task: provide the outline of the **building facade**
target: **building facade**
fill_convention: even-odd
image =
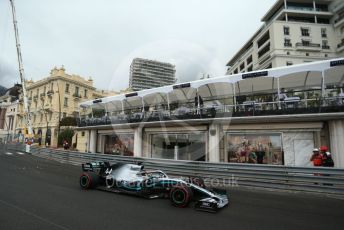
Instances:
[[[166,85],[170,85],[175,83],[175,66],[171,64],[162,62],[139,58],[135,58],[132,62],[130,68],[130,73],[129,86],[132,90],[137,91],[145,89],[154,88]]]
[[[58,68],[54,67],[51,71],[49,76],[40,80],[35,82],[31,80],[26,82],[26,87],[29,103],[29,110],[31,114],[32,126],[36,141],[41,145],[57,146],[57,137],[60,130],[59,124],[61,120],[66,117],[77,117],[79,110],[78,104],[83,101],[113,95],[113,92],[103,91],[98,91],[93,85],[93,80],[89,79],[87,80],[77,75],[72,74],[72,75],[66,73],[64,67]],[[27,131],[26,123],[26,119],[23,102],[21,93],[19,100],[17,116],[16,134],[23,134]]]
[[[105,110],[101,117],[81,117],[78,130],[86,140],[87,146],[79,146],[79,150],[85,152],[180,160],[239,163],[250,163],[298,166],[311,166],[310,158],[313,149],[323,145],[328,146],[332,154],[336,167],[344,167],[344,89],[344,58],[291,66],[207,79],[120,95],[102,100],[81,103],[81,107]],[[282,88],[286,89],[286,100],[279,100]],[[161,109],[155,110],[141,109],[152,105],[159,105]],[[120,105],[128,105],[125,109]],[[203,102],[202,106],[200,96]]]
[[[227,63],[227,74],[233,74],[290,65],[298,64],[344,56],[344,2],[341,0],[306,0],[302,1],[296,0],[278,0],[264,16],[261,20],[264,24]]]
[[[15,130],[17,119],[17,112],[19,101],[19,94],[21,90],[21,85],[16,83],[13,87],[8,89],[3,96],[0,97],[0,142],[8,142],[12,141],[15,136]]]

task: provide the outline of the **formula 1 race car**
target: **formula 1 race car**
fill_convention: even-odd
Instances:
[[[82,189],[93,189],[91,188],[114,192],[135,195],[147,198],[169,198],[174,206],[179,207],[187,207],[191,201],[195,201],[195,209],[203,211],[214,212],[228,205],[229,199],[225,191],[211,191],[205,188],[204,181],[200,178],[177,179],[168,177],[165,173],[159,170],[152,171],[144,170],[144,166],[140,164],[127,164],[119,163],[111,164],[108,162],[94,162],[90,163],[82,164],[82,168],[83,172],[80,177],[80,185]]]

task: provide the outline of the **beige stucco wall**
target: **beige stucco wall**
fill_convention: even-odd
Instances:
[[[29,107],[32,114],[32,126],[36,134],[40,128],[42,131],[42,144],[44,144],[47,125],[50,129],[54,129],[52,142],[52,146],[57,146],[57,134],[59,119],[61,119],[65,116],[70,116],[74,117],[78,115],[79,109],[79,103],[96,98],[115,94],[115,92],[101,91],[97,91],[95,87],[93,87],[93,80],[83,78],[77,75],[71,75],[66,73],[64,67],[58,68],[54,67],[51,71],[49,76],[40,80],[35,82],[31,81],[27,81],[27,93],[29,101]],[[22,100],[20,101],[18,112],[20,115],[16,116],[18,120],[16,128],[17,132],[24,129],[26,126],[24,109]]]

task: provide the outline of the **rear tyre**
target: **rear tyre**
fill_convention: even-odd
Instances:
[[[172,188],[170,192],[170,199],[173,205],[177,207],[183,208],[188,206],[188,205],[192,199],[193,195],[192,189],[184,185],[180,185]]]
[[[82,189],[89,189],[93,188],[97,186],[99,182],[99,177],[96,173],[90,172],[85,172],[81,174],[79,182]]]

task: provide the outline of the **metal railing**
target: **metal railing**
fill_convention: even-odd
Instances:
[[[300,99],[299,97],[291,97],[283,101],[260,102],[254,101],[249,101],[239,102],[235,105],[219,105],[211,107],[203,107],[197,108],[181,107],[176,110],[158,110],[146,112],[140,112],[125,114],[111,115],[95,118],[81,118],[77,121],[79,127],[118,124],[143,122],[175,120],[192,119],[217,118],[222,117],[234,117],[257,116],[282,115],[321,113],[344,112],[344,96],[337,96],[333,97]]]
[[[296,47],[309,47],[316,48],[320,48],[320,44],[314,43],[308,43],[298,42],[297,44],[296,42]]]
[[[126,163],[142,162],[146,169],[160,169],[172,176],[198,176],[203,177],[208,184],[215,186],[239,186],[255,188],[272,189],[276,189],[288,191],[296,191],[318,193],[326,195],[332,195],[344,197],[344,169],[321,167],[302,167],[286,166],[228,163],[217,163],[186,161],[179,161],[163,159],[157,159],[137,157],[130,157],[102,154],[84,153],[69,151],[63,151],[56,149],[32,147],[30,151],[32,155],[68,164],[79,165],[86,162],[97,161],[121,162]],[[7,149],[12,149],[18,151],[25,151],[25,146],[17,144],[15,145],[8,145]]]

